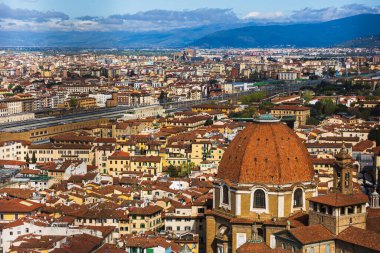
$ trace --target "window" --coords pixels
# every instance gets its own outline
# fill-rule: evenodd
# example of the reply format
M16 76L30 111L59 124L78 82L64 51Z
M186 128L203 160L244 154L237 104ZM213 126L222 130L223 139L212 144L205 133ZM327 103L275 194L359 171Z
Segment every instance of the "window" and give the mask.
M348 172L346 173L345 174L345 187L348 188L349 187L350 177L350 173Z
M254 192L253 207L256 208L266 208L265 192L263 190L259 189Z
M362 213L362 205L358 205L357 208L357 213Z
M229 202L229 190L227 186L225 184L222 188L222 202L223 204L227 204L228 206Z
M311 247L310 249L310 253L314 253L314 247Z
M303 207L303 193L302 189L299 188L295 190L293 198L293 207Z
M330 244L326 245L326 250L325 248L326 253L330 253L330 245L328 245Z

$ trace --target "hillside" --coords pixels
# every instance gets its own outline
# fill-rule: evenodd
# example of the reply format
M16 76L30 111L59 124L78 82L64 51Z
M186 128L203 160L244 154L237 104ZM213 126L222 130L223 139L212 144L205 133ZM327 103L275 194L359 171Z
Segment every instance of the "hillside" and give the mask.
M249 26L235 29L231 29L220 31L207 35L202 38L190 44L193 46L208 48L233 47L238 48L267 47L291 46L300 47L322 47L335 45L356 38L380 34L380 26L375 24L380 24L380 14L364 14L335 20L321 23L284 25L256 26Z
M336 45L337 47L348 48L380 48L380 35L376 35L374 36L363 37L352 39L354 40L349 40L342 43Z

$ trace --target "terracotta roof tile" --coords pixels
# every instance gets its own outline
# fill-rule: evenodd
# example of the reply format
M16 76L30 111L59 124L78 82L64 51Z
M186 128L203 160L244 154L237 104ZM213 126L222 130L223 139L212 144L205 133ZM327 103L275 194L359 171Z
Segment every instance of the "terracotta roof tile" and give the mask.
M247 126L244 130L239 133L231 143L221 160L217 177L223 179L227 179L233 182L242 183L269 183L278 184L291 183L305 181L312 181L314 174L313 166L308 152L302 142L292 130L282 123L255 123Z
M367 230L362 229L351 226L339 234L337 237L338 240L357 245L361 246L365 248L374 250L380 252L380 234L377 233L373 231Z
M337 193L329 193L329 194L317 196L318 197L314 197L307 199L310 201L336 207L340 207L359 204L363 204L368 202L368 196L362 193L347 194Z

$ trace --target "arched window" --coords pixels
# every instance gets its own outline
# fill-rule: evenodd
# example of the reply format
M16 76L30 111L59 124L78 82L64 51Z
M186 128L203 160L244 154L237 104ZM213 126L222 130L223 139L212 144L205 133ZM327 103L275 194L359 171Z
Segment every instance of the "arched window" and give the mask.
M299 188L295 190L293 200L293 207L303 207L303 193L302 189Z
M259 189L254 192L253 207L256 208L266 208L266 201L265 192L263 190Z
M229 189L225 184L222 188L222 203L228 205L229 203Z

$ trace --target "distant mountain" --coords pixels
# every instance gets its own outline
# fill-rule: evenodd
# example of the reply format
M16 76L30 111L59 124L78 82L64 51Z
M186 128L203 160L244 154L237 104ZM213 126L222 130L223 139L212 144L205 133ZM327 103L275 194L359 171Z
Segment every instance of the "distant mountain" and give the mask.
M342 43L340 43L336 45L337 47L348 48L380 48L380 35L377 35L373 36L363 37L352 39L354 40L349 40Z
M197 27L177 29L166 31L149 31L143 32L117 31L101 32L97 31L79 32L61 32L49 31L45 32L19 31L0 31L0 47L59 47L82 48L180 48L190 46L209 48L234 47L238 48L261 47L282 47L286 46L305 47L319 47L332 46L361 37L366 37L380 34L380 14L365 14L321 23L305 24L260 25L252 23L215 24Z
M65 47L88 48L141 48L145 47L150 48L169 48L184 47L193 41L213 32L226 29L225 24L215 24L206 26L178 29L166 31L151 31L141 32L119 31L100 32L96 31L78 32L56 32L50 31L44 32L4 31L0 31L0 47ZM232 28L241 27L243 24L230 24L226 26Z
M190 45L205 48L216 48L227 47L242 48L265 47L293 46L296 47L323 47L332 46L356 38L380 34L380 14L364 14L360 15L320 23L306 24L279 25L259 26L248 26L240 28L224 30L215 32L193 42Z

